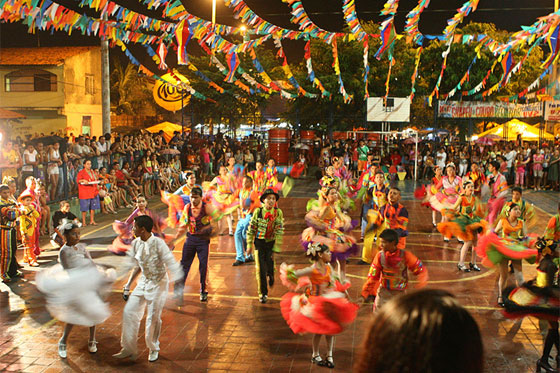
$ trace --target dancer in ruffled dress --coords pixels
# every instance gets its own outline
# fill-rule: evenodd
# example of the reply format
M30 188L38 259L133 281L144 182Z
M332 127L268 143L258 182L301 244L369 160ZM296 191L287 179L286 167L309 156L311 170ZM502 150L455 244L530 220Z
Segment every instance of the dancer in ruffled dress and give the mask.
M66 242L60 250L58 258L60 263L37 274L37 288L47 296L47 309L54 318L66 323L63 334L58 343L58 353L61 358L67 358L67 339L74 325L80 325L90 327L88 349L92 354L97 351L95 336L96 326L106 320L110 315L109 306L101 299L100 294L110 291L111 286L117 277L114 269L103 270L94 263L84 244L80 244L80 228L73 222L65 220L57 229L64 237Z
M343 278L340 272L336 274L331 265L331 253L328 246L320 243L313 243L308 246L306 253L313 263L310 267L294 271L293 265L288 266L284 262L280 268L280 276L282 283L291 290L300 290L304 293L289 292L283 296L280 304L282 315L294 333L298 334L313 333L312 344L313 351L311 360L313 364L330 368L334 368L333 352L335 339L335 335L339 334L351 323L355 320L359 306L351 302L348 298L347 290L350 286L349 282ZM328 350L325 361L320 357L319 345L323 334L326 339Z
M176 190L173 194L166 191L162 191L162 202L168 206L168 218L167 220L170 227L175 228L180 218L182 212L186 204L190 203L190 195L193 188L197 187L202 188L197 182L196 175L191 171L185 173L187 182Z
M118 255L125 255L129 248L134 237L132 232L133 228L134 219L136 216L147 215L151 217L154 223L152 231L155 235L167 241L171 241L172 237L171 236L167 237L163 232L166 227L166 223L165 219L147 208L148 203L145 197L141 195L139 195L136 200L136 207L126 220L124 221L115 220L113 224L113 229L118 235L114 240L112 244L108 249Z
M521 187L512 187L512 198L510 202L518 205L521 212L520 219L524 221L527 228L528 229L536 224L536 218L535 211L533 205L522 198L522 191ZM505 204L496 221L499 221L503 218L507 217L508 204Z
M336 188L330 187L323 196L318 207L314 208L306 214L306 221L309 227L302 232L302 241L305 251L311 243L321 243L327 245L333 254L332 256L333 262L339 261L342 269L342 273L345 273L346 258L357 252L357 243L355 238L349 232L355 227L350 217L343 213L338 205L338 200L339 196Z
M362 208L362 222L361 226L363 242L362 257L358 264L366 265L370 265L376 253L374 251L374 246L378 236L382 231L388 227L383 216L380 211L387 203L387 199L390 187L386 181L383 172L379 171L375 176L375 184L367 193L368 205L364 204Z
M213 206L221 211L226 218L230 236L233 236L233 219L232 214L238 207L237 196L236 192L238 188L237 187L236 179L229 173L227 168L222 166L219 171L219 175L214 178L210 184L211 190L208 191L207 196L211 201Z
M535 245L539 253L540 260L537 267L537 275L535 279L527 282L511 291L507 290L504 292L505 308L504 314L508 317L513 318L531 316L548 321L549 325L548 331L544 341L543 354L537 362L537 373L543 369L547 372L559 372L549 364L549 358L552 347L556 346L557 355L556 360L557 368L560 363L559 354L560 354L559 343L560 337L559 333L560 301L560 290L557 283L558 269L559 246L556 241L540 238Z
M526 238L526 228L524 223L520 218L520 209L518 205L512 203L508 203L507 217L500 220L495 229L495 233L491 233L480 238L476 250L479 256L483 259L482 263L487 267L499 266L498 294L497 301L498 305L503 307L503 292L507 285L508 271L508 261L512 262L515 277L518 287L523 283L522 264L522 259L528 260L531 264L535 262L537 251L534 247L536 240Z
M460 271L467 272L480 270L476 263L476 252L474 248L477 242L477 236L486 232L488 225L486 221L482 219L484 215L480 201L474 194L474 183L467 179L463 184L463 193L456 202L452 209L442 211L446 217L445 222L438 224L437 228L442 235L447 238L456 237L463 241L463 245L461 249L459 262L457 266ZM471 248L472 253L469 268L465 264L465 258L469 248Z
M499 172L500 168L500 163L497 161L493 161L487 166L491 174L487 178L487 184L490 189L490 197L488 201L488 221L490 225L494 225L495 222L504 205L507 194L508 186L505 176Z

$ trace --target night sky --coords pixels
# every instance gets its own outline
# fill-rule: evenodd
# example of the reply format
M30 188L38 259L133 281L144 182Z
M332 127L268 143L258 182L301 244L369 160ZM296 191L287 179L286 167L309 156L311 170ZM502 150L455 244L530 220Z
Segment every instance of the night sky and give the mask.
M501 29L512 31L520 30L520 25L531 25L539 16L544 16L553 11L554 0L481 0L478 9L468 17L460 27L470 22L491 22ZM0 48L15 47L74 45L94 45L99 43L99 38L77 35L75 31L72 36L59 32L52 33L38 31L35 35L29 34L26 26L19 24L10 24L0 23ZM342 0L303 0L304 7L312 19L318 26L330 31L339 31L345 26L341 8ZM421 16L419 28L422 33L440 35L445 28L447 19L451 18L465 1L449 0L431 0L430 5ZM251 9L269 22L286 28L297 29L290 21L289 6L280 0L245 0ZM378 15L383 6L384 1L376 0L356 0L357 16L362 20L380 22L384 18ZM182 0L186 8L191 13L210 21L212 0ZM398 32L403 32L406 15L417 4L417 0L401 0L395 22ZM224 5L222 0L217 0L217 22L234 26L242 24L234 18L232 11ZM135 0L116 0L118 4L151 16L158 16L160 11L150 12ZM70 0L58 0L62 5L70 5L78 3ZM286 48L289 57L292 48L287 44ZM292 52L292 58L299 57L299 52ZM95 13L88 10L88 14L95 15ZM73 10L81 11L74 5Z

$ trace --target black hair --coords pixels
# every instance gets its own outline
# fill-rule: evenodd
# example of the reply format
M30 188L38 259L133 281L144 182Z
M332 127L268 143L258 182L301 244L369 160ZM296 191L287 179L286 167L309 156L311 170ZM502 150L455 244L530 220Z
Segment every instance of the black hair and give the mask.
M199 187L194 187L191 191L191 195L195 194L196 195L202 196L203 194L202 189Z
M520 187L513 187L512 190L512 192L517 192L521 194L522 194L522 188Z
M490 163L498 172L500 169L500 163L498 161L494 160L495 161L491 161Z
M385 229L379 236L379 237L388 242L393 242L398 243L399 239L399 235L398 234L395 230L391 229Z
M248 175L245 175L244 178L251 181L252 184L253 182L254 181L252 177Z
M0 192L2 192L4 190L9 190L9 189L8 185L4 184L1 184L0 187Z
M147 232L151 233L154 224L153 220L150 216L146 215L139 215L134 218L134 221L139 228L145 228Z
M60 208L61 208L67 204L68 204L70 203L66 200L62 200L62 202L61 200L59 204Z
M305 255L313 261L317 261L319 259L319 255L329 250L328 246L324 244L317 244L312 243L308 246L308 250ZM315 247L316 248L313 253L308 251L311 246Z
M399 192L400 194L401 192L401 191L398 187L394 186L392 186L391 185L390 190L395 190Z

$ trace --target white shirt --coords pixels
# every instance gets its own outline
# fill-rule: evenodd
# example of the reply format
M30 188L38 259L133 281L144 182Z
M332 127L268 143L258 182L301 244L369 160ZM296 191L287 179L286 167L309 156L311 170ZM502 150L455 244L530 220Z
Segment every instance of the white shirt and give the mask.
M437 152L436 155L436 165L440 167L443 171L445 168L446 164L447 154L444 152Z
M27 150L24 151L24 163L30 162L31 163L36 162L36 158L38 154L37 150L34 149L32 153ZM22 167L22 171L27 172L33 172L33 166L31 165L25 165ZM27 162L26 160L27 157Z
M513 149L505 155L507 166L509 168L513 167L512 166L512 163L515 158L516 158L517 154L517 152Z
M149 300L162 291L167 291L169 278L166 270L170 271L172 281L176 281L182 277L183 273L182 269L163 239L157 237L152 234L148 240L144 241L139 237L133 240L131 247L127 252L127 256L131 259L134 267L139 267L142 273L132 294L132 295L143 296Z
M101 142L97 142L97 148L100 153L102 153L107 152L110 148L109 144L106 141L102 144ZM103 163L101 162L105 162L108 163L109 161L108 155L100 155L98 158L98 162Z

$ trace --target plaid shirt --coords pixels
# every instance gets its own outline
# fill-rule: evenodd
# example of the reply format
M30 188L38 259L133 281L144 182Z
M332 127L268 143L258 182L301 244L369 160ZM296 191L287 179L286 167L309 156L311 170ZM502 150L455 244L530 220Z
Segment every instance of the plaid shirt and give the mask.
M283 214L281 209L275 208L271 210L267 210L263 207L261 207L256 209L251 219L247 232L247 242L251 242L257 239L263 239L269 242L271 241L275 241L275 251L279 251L279 249L284 231L283 224Z

